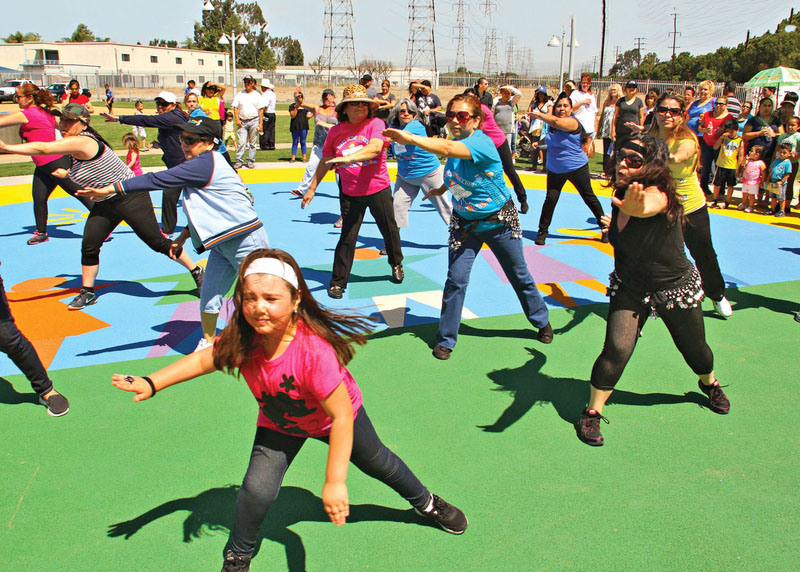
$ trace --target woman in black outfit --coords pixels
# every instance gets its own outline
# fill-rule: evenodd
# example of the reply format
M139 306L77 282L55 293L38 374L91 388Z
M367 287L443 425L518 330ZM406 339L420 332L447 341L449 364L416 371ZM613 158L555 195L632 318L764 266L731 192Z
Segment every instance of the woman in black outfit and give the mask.
M698 386L709 399L709 408L716 413L725 414L729 412L730 404L714 375L712 350L706 344L701 303L704 295L699 274L684 254L682 230L683 212L669 169L669 150L663 140L649 134L628 139L617 151L617 166L608 184L615 190L609 227L610 241L614 245L615 268L610 277L610 302L604 346L592 369L590 400L576 427L579 439L592 446L603 446L604 440L599 428L603 409L633 352L642 326L649 315L655 313L662 318L685 361L699 377Z

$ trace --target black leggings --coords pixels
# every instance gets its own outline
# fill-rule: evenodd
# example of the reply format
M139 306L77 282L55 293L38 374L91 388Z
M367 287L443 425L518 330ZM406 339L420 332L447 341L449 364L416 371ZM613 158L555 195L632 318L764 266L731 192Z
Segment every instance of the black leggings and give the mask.
M511 151L507 141L505 141L497 148L502 163L504 172L511 182L518 200L520 203L527 202L527 196L526 191L515 169Z
M148 245L151 249L164 255L168 255L172 242L161 234L155 217L151 200L148 192L141 192L123 196L117 196L95 204L90 213L85 225L82 243L81 255L81 264L85 266L94 266L99 264L99 257L101 246L113 230L123 221L127 223L140 239Z
M547 170L547 185L546 198L542 208L539 224L539 233L547 234L552 219L553 213L564 185L568 180L575 186L584 202L589 208L597 220L598 225L602 224L601 219L604 213L602 206L592 190L588 163L582 167L573 171L559 174Z
M613 156L609 152L613 143L614 143L612 139L608 137L603 137L603 171L605 174L610 176L612 174L615 167L615 161Z
M168 235L174 232L177 221L177 204L182 191L182 187L163 189L162 194L162 207L161 224L163 232Z
M590 384L599 390L613 390L632 354L638 339L638 334L650 312L650 306L627 292L624 288L619 288L610 300L605 339L603 350L595 362L591 374ZM699 304L696 308L685 309L674 307L668 310L664 305L657 305L656 309L669 331L676 346L691 369L698 375L710 374L713 370L713 354L706 342L705 337L702 309Z
M691 255L700 274L706 295L713 300L720 301L725 295L725 285L711 237L709 216L707 206L704 205L699 209L685 216L684 241Z
M76 191L80 190L81 186L69 179L56 177L51 173L57 169L69 169L71 165L71 158L65 155L44 165L36 166L33 174L32 189L33 206L36 230L41 233L45 233L48 214L48 207L47 202L55 187L59 186L82 203L90 211L94 204L89 199L75 196Z

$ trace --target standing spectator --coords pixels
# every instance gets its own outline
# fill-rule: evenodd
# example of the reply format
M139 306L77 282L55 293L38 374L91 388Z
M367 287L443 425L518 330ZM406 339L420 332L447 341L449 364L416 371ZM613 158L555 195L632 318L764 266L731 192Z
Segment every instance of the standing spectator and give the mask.
M585 133L583 143L583 148L588 157L594 157L594 140L596 136L597 102L596 98L592 91L592 82L591 75L587 73L582 73L580 80L580 86L569 95L573 105L573 115L579 122L583 128Z
M118 121L122 124L158 128L158 141L163 153L162 160L167 168L171 168L185 161L185 156L180 143L180 132L174 128L179 127L186 123L188 118L177 104L177 98L172 92L162 91L155 98L157 115L138 115L116 116L109 114L101 114L110 122ZM177 221L177 204L181 191L180 187L163 189L162 198L162 207L161 230L165 235L169 236L174 232Z
M702 134L697 126L701 116L705 113L714 110L714 100L713 96L715 88L714 83L708 80L698 83L698 98L691 103L687 108L687 125L699 138ZM702 139L700 139L702 147Z
M376 116L386 121L395 104L396 96L390 92L391 86L389 80L383 80L381 83L381 93L377 94L377 99L380 103L380 106L376 112Z
M302 197L305 193L310 185L322 156L322 150L330 128L338 123L335 94L332 89L325 89L322 93L322 105L315 108L314 114L315 129L313 139L312 151L301 182L297 189L293 190L292 194L298 197Z
M200 107L207 117L218 120L222 123L224 122L224 115L221 114L221 110L224 109L224 103L223 96L227 88L221 84L211 81L206 81L201 88L202 95L198 97L198 102Z
M538 164L541 156L542 165L544 166L546 162L547 147L545 141L549 126L537 118L530 114L534 111L538 111L541 113L548 113L552 110L553 102L548 96L547 89L543 86L538 86L534 95L534 99L529 106L528 111L528 115L531 122L532 141L531 160L532 163L531 170L534 171L538 170ZM520 211L525 214L527 210L527 203L526 208Z
M613 159L611 155L612 151L612 126L613 126L617 103L622 93L622 87L619 83L614 83L609 86L607 97L603 103L599 123L599 135L603 141L603 176L609 177L614 167Z
M274 86L268 78L262 78L261 91L262 89L262 97L261 106L263 110L263 121L262 134L260 140L260 146L262 150L275 150L276 107L276 95L274 91Z
M487 105L490 109L493 103L493 98L491 93L489 90L489 83L486 77L481 77L475 86L475 90L479 99L483 105Z
M366 89L367 97L371 99L375 99L378 94L377 89L373 85L373 77L369 74L364 74L360 80L360 84Z
M744 127L749 120L753 117L752 112L752 102L746 101L742 104L742 108L738 119L739 129L739 135L743 135L742 134Z
M67 89L62 98L62 104L66 105L70 103L75 103L86 106L90 114L94 113L94 109L87 95L82 93L80 85L77 79L73 79L68 82Z
M685 106L688 108L693 102L695 100L696 94L694 87L686 85L684 89L684 98Z
M624 97L620 97L616 104L616 109L612 125L612 133L611 137L615 142L615 148L620 148L625 141L638 132L637 126L643 126L644 120L644 106L641 99L637 96L638 86L636 82L631 80L626 83Z
M511 85L506 85L499 88L500 96L495 99L492 106L492 113L498 126L503 132L512 154L512 163L516 156L515 134L516 120L515 108L521 96L520 90Z
M786 186L792 172L792 167L790 159L792 152L792 147L790 143L782 143L777 146L777 150L773 161L769 168L769 182L767 187L771 204L769 208L764 214L768 216L785 217L786 190Z
M145 127L136 125L132 125L132 133L140 139L140 151L143 152L149 151L149 147L147 147L146 140L147 136ZM143 108L143 103L140 99L135 102L134 115L144 115Z
M109 84L105 84L104 88L105 90L105 103L107 107L108 113L113 114L114 95L112 90L110 88Z
M248 150L247 168L255 168L255 160L259 134L261 128L262 100L262 94L254 88L256 84L252 75L246 75L243 79L244 89L235 95L232 105L235 122L238 129L237 136L238 144L234 169L241 169L243 165L242 161L246 150Z
M773 113L774 108L772 99L764 98L759 103L758 114L747 121L743 129L742 139L747 143L749 148L755 145L761 145L764 149L762 155L762 159L767 165L771 162L777 138L780 128L778 119Z
M724 134L717 139L713 148L718 151L716 162L716 171L714 179L714 198L710 208L718 208L727 209L731 202L738 171L743 162L743 147L741 137L738 133L738 124L735 119L730 119L723 124ZM719 206L721 190L727 185L727 193L722 200L723 205Z
M647 130L653 121L653 114L655 106L655 103L659 96L659 92L654 88L650 88L647 93L644 100L644 113L645 117L643 125L645 131Z
M786 205L785 209L786 214L791 214L791 201L794 196L794 185L798 171L798 158L800 158L800 117L794 116L782 127L786 132L778 136L777 143L779 147L783 143L789 143L791 146L791 155L789 158L792 165L792 172L787 182L786 191Z
M798 100L798 94L794 92L787 92L783 100L779 109L779 121L782 133L786 133L786 125L795 115L795 110Z
M735 96L736 85L736 81L727 81L724 86L723 93L727 98L727 105L728 111L734 119L738 120L742 110L742 105L738 98Z
M761 99L767 98L771 100L773 104L773 109L777 108L777 104L776 87L764 87L762 90Z
M411 87L413 95L412 98L420 111L426 119L425 125L429 136L441 136L446 122L444 115L441 111L442 107L441 101L437 95L433 93L431 83L428 79L423 81L411 83Z
M186 87L184 92L184 96L190 93L194 93L199 99L203 95L200 90L196 86L195 80L189 80Z
M301 91L297 91L295 95L295 100L289 107L289 113L291 118L290 125L290 130L292 138L292 143L290 163L295 163L297 150L299 144L302 155L302 162L306 162L307 158L307 135L309 127L308 119L313 116L314 108L304 104L304 95Z
M701 117L698 123L698 129L702 135L700 142L700 185L705 195L710 195L709 182L712 172L712 166L716 153L714 145L722 134L724 125L728 120L733 119L727 110L727 99L724 95L715 99L713 111L705 112Z

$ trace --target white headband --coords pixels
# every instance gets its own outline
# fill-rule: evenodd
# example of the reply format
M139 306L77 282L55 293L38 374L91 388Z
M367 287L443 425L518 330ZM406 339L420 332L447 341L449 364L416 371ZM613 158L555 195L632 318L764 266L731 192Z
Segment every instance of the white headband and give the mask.
M289 283L296 289L298 289L298 279L292 267L286 263L276 258L270 257L261 257L253 261L248 267L244 274L244 278L252 274L267 274L276 276L285 280Z

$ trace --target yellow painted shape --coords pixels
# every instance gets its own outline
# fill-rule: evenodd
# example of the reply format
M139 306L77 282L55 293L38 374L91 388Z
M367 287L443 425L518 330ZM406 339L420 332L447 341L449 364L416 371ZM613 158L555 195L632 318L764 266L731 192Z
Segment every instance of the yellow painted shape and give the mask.
M29 182L24 184L0 186L0 205L6 205L24 203L32 201L31 190L32 185ZM55 198L70 196L58 186L50 197Z
M607 294L607 285L595 279L587 279L583 280L574 280L575 283L586 287L603 294Z

